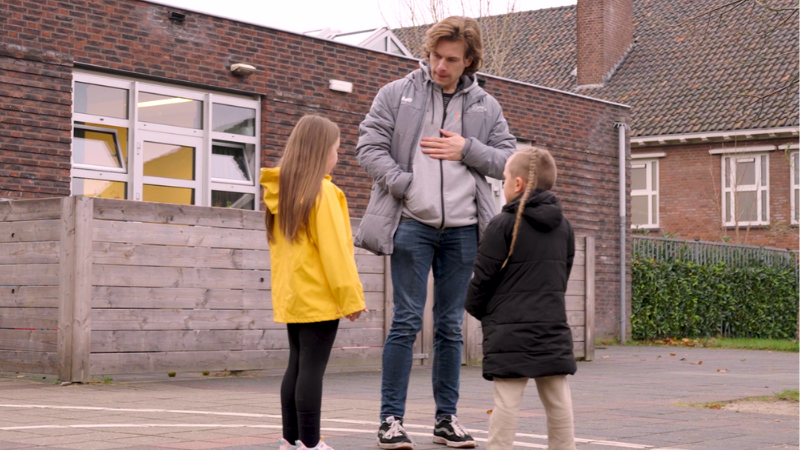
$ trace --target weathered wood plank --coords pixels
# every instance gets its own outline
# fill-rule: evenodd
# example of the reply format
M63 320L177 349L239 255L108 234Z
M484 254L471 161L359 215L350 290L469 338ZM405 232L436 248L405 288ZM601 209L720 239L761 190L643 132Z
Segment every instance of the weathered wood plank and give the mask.
M568 295L565 297L566 303L566 311L585 311L585 297L581 296Z
M18 286L22 285L29 286L57 286L59 283L59 264L21 264L17 265L11 264L0 266L0 284L8 286Z
M585 271L584 266L575 266L575 264L572 268L569 279L569 281L583 281L585 277Z
M29 221L58 219L61 213L60 198L51 198L49 199L40 199L22 200L0 201L0 222Z
M270 250L263 231L221 228L198 227L182 225L105 221L97 220L94 227L94 241L99 242L122 242L136 244L226 248L254 250Z
M59 308L0 308L0 328L7 329L31 329L54 330L58 328Z
M368 255L358 255L355 257L357 269L361 273L367 273L384 274L384 256Z
M0 243L13 242L28 242L55 241L59 241L59 232L60 220L37 220L35 221L0 222Z
M259 212L234 209L201 207L110 199L96 199L94 203L94 215L95 219L108 220L203 226L209 227L258 230L264 234L264 212Z
M146 287L200 288L215 289L244 289L269 290L271 285L270 272L261 270L242 270L160 267L107 265L95 264L93 268L92 281L93 286Z
M585 296L585 284L583 280L570 280L568 282L566 294L568 296Z
M595 291L596 287L595 282L595 238L592 236L586 236L586 265L585 269L586 273L585 280L586 289L585 298L585 339L586 344L585 349L585 358L588 362L594 360L595 354L594 338L595 322Z
M581 341L582 342L577 341L573 343L573 349L574 355L576 359L585 359L585 343Z
M289 348L287 332L284 324L281 328L272 330L203 330L181 331L93 331L92 336L92 353L131 352L211 351L273 350ZM334 347L348 347L381 346L383 342L383 332L381 328L368 328L348 329L338 330ZM3 337L0 333L0 345Z
M0 350L20 351L41 352L57 352L57 331L35 330L22 330L0 329Z
M573 270L575 270L575 267L580 266L584 266L585 264L585 251L576 251L573 261Z
M44 308L58 308L59 302L59 290L58 286L0 286L0 307Z
M184 247L157 245L143 245L122 243L100 242L94 242L93 247L94 264L117 265L210 268L249 270L255 269L264 270L270 270L270 258L269 251L199 247Z
M89 369L89 354L91 350L91 342L92 324L91 320L92 298L92 198L79 196L61 199L61 223L60 227L61 267L59 278L58 353L58 375L61 380L87 382L91 376Z
M575 236L575 249L576 253L585 250L585 236Z
M567 311L567 317L569 326L572 327L585 326L585 311Z
M4 350L0 350L0 371L5 372L17 372L43 374L57 374L57 353L53 352L8 351Z
M583 342L585 338L585 327L583 326L571 326L572 336L573 342Z
M205 310L151 309L147 310L135 309L92 309L92 316L93 331L153 330L268 330L283 329L285 325L274 322L272 310ZM345 319L340 322L340 328L374 328L383 326L383 311L370 311L354 322Z
M285 368L288 360L289 350L256 350L254 351L183 352L133 353L122 354L118 353L102 353L92 354L92 373L99 375L150 373L216 371L227 370L260 370L274 368ZM331 353L328 367L349 366L379 366L381 362L382 347L356 347L354 348L334 348Z
M56 241L48 241L44 242L30 242L8 243L0 243L0 265L6 264L58 264L59 252L59 243ZM3 267L0 266L0 273L3 273ZM0 274L0 282L4 276Z

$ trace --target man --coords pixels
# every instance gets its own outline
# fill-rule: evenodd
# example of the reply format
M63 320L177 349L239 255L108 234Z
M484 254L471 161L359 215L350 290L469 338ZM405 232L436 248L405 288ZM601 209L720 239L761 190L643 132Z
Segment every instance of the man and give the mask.
M428 30L420 69L381 88L360 128L357 149L358 162L374 179L370 201L355 240L355 245L379 254L390 254L394 297L394 318L383 351L381 423L377 442L383 449L413 449L413 445L402 425L416 335L420 331L426 298L428 274L432 267L434 278L434 346L432 369L433 394L436 404L434 442L460 448L476 446L475 441L458 422L456 412L463 340L461 333L466 291L472 272L472 264L477 252L479 234L495 214L494 200L486 177L502 178L505 162L515 149L515 138L510 134L499 103L478 85L475 74L481 65L482 47L479 26L474 19L450 16Z

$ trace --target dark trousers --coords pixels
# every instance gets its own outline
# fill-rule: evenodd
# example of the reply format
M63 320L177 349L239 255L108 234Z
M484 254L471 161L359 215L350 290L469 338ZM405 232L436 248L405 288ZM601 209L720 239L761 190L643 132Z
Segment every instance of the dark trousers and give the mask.
M289 362L281 386L281 397L283 432L284 439L294 444L298 439L308 447L316 446L320 439L320 422L323 378L340 320L321 322L287 324L290 348Z

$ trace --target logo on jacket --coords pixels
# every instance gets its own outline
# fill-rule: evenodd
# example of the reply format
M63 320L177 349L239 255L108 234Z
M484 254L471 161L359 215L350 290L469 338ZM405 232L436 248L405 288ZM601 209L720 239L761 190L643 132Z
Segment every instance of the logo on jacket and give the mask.
M409 97L401 97L401 102L405 103L409 103L413 101L413 98Z
M475 104L468 109L467 112L486 112L486 107L482 105L479 104Z
M450 119L455 120L453 121L458 121L460 118L460 114L455 112L453 112L448 115Z

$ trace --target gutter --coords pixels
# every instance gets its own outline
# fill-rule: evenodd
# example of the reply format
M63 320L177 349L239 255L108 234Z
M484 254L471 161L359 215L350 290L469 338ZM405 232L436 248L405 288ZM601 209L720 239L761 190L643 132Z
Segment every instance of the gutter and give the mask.
M625 120L620 118L613 124L618 131L619 185L619 197L620 205L619 209L620 243L620 296L619 300L620 320L620 344L625 345L627 333L626 327L627 323L627 279L626 275L627 259L626 234L627 229L626 210L626 202L627 198L626 185L626 169L627 155L625 141L626 143L626 130L629 130L629 126L623 121Z

